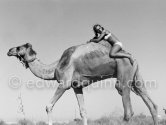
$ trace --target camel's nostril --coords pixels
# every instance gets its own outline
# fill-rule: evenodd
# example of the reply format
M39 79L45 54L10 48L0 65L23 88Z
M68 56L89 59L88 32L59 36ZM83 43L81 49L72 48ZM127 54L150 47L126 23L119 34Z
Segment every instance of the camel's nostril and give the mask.
M8 53L6 54L9 56L13 55L12 54L12 49L9 49Z

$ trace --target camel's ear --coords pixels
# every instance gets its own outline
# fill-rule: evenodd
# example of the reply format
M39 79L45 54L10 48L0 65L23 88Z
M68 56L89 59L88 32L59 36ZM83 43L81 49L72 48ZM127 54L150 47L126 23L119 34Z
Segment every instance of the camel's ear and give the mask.
M29 47L32 48L32 45L29 43L27 43L25 44L28 49Z

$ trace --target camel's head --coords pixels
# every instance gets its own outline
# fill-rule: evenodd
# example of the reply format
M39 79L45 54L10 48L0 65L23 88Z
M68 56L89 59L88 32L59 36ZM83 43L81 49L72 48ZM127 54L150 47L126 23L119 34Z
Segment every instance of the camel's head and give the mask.
M29 67L28 64L28 63L34 61L36 58L36 52L32 49L32 45L30 43L26 43L26 44L16 47L11 48L7 54L9 56L14 56L18 58L24 65L27 69Z

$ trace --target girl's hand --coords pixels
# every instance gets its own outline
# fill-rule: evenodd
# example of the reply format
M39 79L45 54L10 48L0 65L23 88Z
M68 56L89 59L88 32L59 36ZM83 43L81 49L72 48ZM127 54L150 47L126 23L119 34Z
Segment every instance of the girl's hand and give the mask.
M93 42L93 38L92 40L91 38L89 42Z
M85 43L90 43L92 41L88 41Z

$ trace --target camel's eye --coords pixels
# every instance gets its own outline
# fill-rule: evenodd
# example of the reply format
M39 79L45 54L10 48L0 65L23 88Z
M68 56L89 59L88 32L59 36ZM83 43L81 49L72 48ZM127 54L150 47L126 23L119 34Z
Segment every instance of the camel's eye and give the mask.
M24 48L22 47L17 47L17 51L23 51Z
M20 47L17 47L17 51L20 51Z

